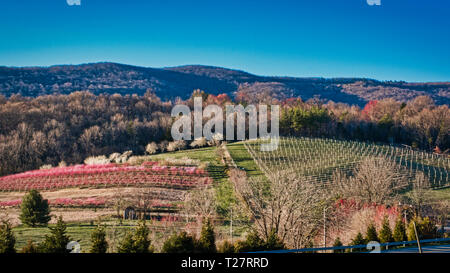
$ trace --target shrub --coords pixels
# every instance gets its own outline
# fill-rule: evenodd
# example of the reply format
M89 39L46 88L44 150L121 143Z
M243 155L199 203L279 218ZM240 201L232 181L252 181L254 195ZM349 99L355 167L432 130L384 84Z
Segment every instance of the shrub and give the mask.
M146 147L146 152L151 155L152 154L153 154L157 153L158 149L158 145L154 142L149 143Z
M272 230L269 235L265 243L265 246L267 250L274 250L285 249L285 245L284 244L278 237L275 231L276 230Z
M195 139L190 145L190 147L195 148L199 148L207 146L207 141L205 137L203 137L201 138Z
M170 142L167 147L167 151L171 152L179 150L183 150L186 149L187 143L186 145L186 141L182 140L177 141L171 142Z
M34 227L38 225L47 225L51 218L49 214L51 213L49 208L48 201L43 199L39 192L35 190L31 190L28 194L24 196L22 201L21 208L21 212L20 219L22 223L29 226Z
M90 251L92 253L106 253L106 252L108 248L108 244L106 240L106 233L104 227L99 226L92 232L91 237L91 243L92 243Z
M37 245L36 246L32 240L28 240L27 244L22 248L20 252L22 253L31 254L39 253L39 249Z
M235 253L235 249L233 244L228 241L224 241L220 246L219 244L218 251L220 253Z
M168 238L164 243L162 250L163 253L193 253L195 249L195 239L191 236L189 236L186 232L182 232L179 234L175 234Z
M412 221L411 220L408 226L407 235L408 240L412 240L410 241L416 240L416 238L414 230L414 226L413 222L415 222L419 240L428 239L432 239L436 237L436 226L432 223L428 217L423 218L419 217L415 217Z
M47 165L43 165L38 169L43 170L47 170L52 168L52 165L50 164L45 164Z
M101 165L110 163L110 159L103 155L100 156L90 157L89 157L84 160L84 163L87 165Z
M168 144L169 142L165 140L165 141L160 142L158 146L159 147L159 151L163 153L164 152L167 150Z
M44 253L68 253L72 250L68 250L67 247L68 243L71 241L70 237L66 235L66 225L61 216L60 216L55 227L54 228L50 228L51 234L45 236L44 242L39 246Z
M15 246L16 240L14 235L10 224L8 220L3 220L1 225L0 226L0 253L15 253Z

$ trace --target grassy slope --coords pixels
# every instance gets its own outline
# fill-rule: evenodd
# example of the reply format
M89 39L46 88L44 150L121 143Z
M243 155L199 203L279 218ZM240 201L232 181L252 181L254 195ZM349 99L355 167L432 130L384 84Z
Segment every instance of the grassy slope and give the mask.
M263 172L258 167L253 159L244 146L242 142L235 142L237 143L232 143L227 145L227 148L231 156L235 162L237 166L246 171L248 176L251 177L265 177Z
M216 147L208 147L206 148L194 149L160 154L156 155L148 156L148 160L164 160L172 158L177 159L188 158L209 163L207 169L209 173L214 180L214 187L216 190L216 196L218 204L218 213L227 218L229 206L234 200L233 188L228 178L225 165L218 156L216 152L218 148Z

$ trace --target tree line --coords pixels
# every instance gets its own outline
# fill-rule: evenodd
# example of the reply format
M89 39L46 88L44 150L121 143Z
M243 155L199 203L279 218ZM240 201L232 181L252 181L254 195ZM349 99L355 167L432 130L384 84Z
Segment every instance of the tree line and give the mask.
M138 155L156 149L146 146L150 143L166 143L172 140L170 132L173 119L170 114L174 104L184 103L192 107L193 103L192 97L185 101L165 102L149 91L144 96L109 94L96 95L82 91L64 95L51 95L31 98L14 95L8 98L0 96L0 176L39 168L44 165L73 164L81 163L88 157L130 151ZM447 105L435 105L431 98L422 95L407 103L403 103L390 99L369 102L363 109L345 104L330 102L325 104L316 98L305 102L298 98L293 98L281 101L274 99L270 101L281 105L280 134L286 135L323 137L403 144L428 151L445 152L450 148L450 111ZM233 101L226 95L213 95L197 90L191 96L203 96L204 106L212 103L224 106ZM245 105L249 103L241 99L239 102ZM260 102L268 101L267 97Z

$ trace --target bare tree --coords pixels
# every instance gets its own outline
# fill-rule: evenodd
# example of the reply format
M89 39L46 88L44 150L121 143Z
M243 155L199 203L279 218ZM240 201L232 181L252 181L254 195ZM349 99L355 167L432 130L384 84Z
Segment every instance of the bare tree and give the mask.
M289 247L304 247L310 243L317 234L321 223L324 197L322 188L292 173L286 172L281 172L275 173L269 177L269 181L262 179L248 179L239 171L235 170L236 174L232 175L234 184L236 191L241 197L254 221L256 230L263 239L267 239L272 231Z
M199 221L203 218L211 218L215 215L216 211L216 199L214 189L210 187L200 187L190 191L187 195L185 201L184 214L191 216L195 216Z
M331 186L331 190L335 192L339 196L345 198L349 198L369 203L375 203L382 204L395 198L400 190L407 186L407 180L405 176L401 174L398 167L395 163L380 157L366 157L357 167L353 176L349 176L340 170L334 173Z
M421 215L425 205L430 201L429 195L430 193L430 188L431 186L429 180L427 176L421 172L417 172L416 175L412 185L412 190L408 193L409 200L411 204L414 208L416 214L419 216Z

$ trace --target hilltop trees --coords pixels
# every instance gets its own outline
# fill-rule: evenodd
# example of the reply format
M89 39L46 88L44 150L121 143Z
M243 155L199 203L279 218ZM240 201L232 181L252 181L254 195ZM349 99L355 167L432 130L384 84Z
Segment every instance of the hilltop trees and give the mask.
M47 225L51 218L50 213L49 205L47 200L44 200L40 193L35 190L31 190L28 194L24 196L22 201L20 219L22 223L29 226L34 227L38 225Z
M80 163L87 157L131 150L138 154L143 154L148 143L152 141L159 142L168 138L166 133L170 131L171 120L170 116L171 104L162 102L156 96L140 96L102 95L96 96L88 92L75 92L68 95L55 95L33 98L17 98L12 97L3 104L0 110L0 175L2 175L36 169L45 164L57 165L63 160L69 164Z

